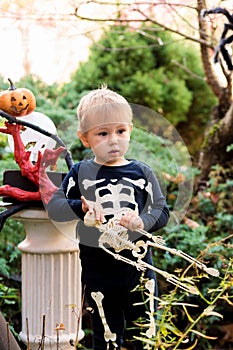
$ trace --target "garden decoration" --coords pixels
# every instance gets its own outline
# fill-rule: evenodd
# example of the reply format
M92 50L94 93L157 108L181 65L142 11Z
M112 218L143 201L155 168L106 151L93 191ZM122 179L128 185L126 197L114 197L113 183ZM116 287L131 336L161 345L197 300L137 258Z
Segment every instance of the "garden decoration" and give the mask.
M225 15L229 22L230 23L224 23L224 28L219 42L216 48L215 49L214 59L214 63L217 63L219 60L219 54L221 53L226 63L229 70L233 70L233 66L231 57L226 48L224 46L233 42L233 34L228 37L226 37L226 36L228 32L233 30L233 15L230 14L229 11L224 8L218 7L215 8L209 10L205 9L204 9L201 14L202 19L203 18L208 15L211 14L221 14Z
M111 332L105 316L104 309L102 303L104 296L102 292L98 291L99 292L92 292L91 295L95 302L97 306L100 317L101 318L104 329L104 337L107 345L107 349L109 349L110 341L111 341L114 347L117 348L116 339L116 333ZM154 304L154 294L155 282L153 279L149 280L145 283L145 287L149 292L149 311L145 311L149 316L149 327L146 332L145 334L147 338L151 338L156 335L156 329L154 313L155 309Z
M146 336L149 338L152 338L156 333L156 328L154 314L155 310L154 303L154 296L155 284L155 280L153 279L149 280L145 283L145 288L148 290L149 294L149 311L146 311L146 312L149 316L149 327L146 332Z
M51 150L56 147L56 141L52 139L47 136L42 134L31 128L25 127L21 127L20 134L21 139L27 150L31 152L29 158L32 164L37 164L38 156L39 150L42 154L46 148ZM57 132L56 127L52 120L44 114L36 111L34 111L29 115L20 117L20 121L30 121L30 123L36 126L43 126L43 128L51 133L56 134ZM14 154L14 140L12 135L8 135L8 143L11 150Z
M91 295L94 300L96 303L99 313L101 319L104 327L104 337L107 344L107 349L109 349L109 346L110 340L116 349L117 348L116 337L116 333L112 333L110 329L106 320L106 319L102 303L102 301L104 297L103 293L98 291L99 292L92 292Z
M65 156L65 160L69 170L73 164L73 161L70 152L67 150L65 145L61 138L57 135L50 132L38 126L26 121L19 118L15 118L15 117L5 112L0 108L0 116L6 119L7 121L5 124L6 128L0 128L1 132L9 134L11 133L6 131L8 130L6 130L9 125L10 128L10 124L15 124L20 125L23 127L27 127L39 132L40 133L44 135L49 137L54 140L62 147L64 147Z
M95 220L94 214L87 213L84 218L84 222L86 226L96 226L102 233L99 239L99 247L116 259L134 266L139 270L143 271L148 268L163 276L167 281L192 294L198 294L198 292L194 285L189 281L186 283L181 281L178 277L149 264L142 260L146 254L149 247L153 247L167 251L172 254L176 255L188 261L192 264L209 274L216 277L219 276L219 271L214 268L207 267L207 266L189 255L179 250L165 246L165 242L161 236L156 236L142 229L133 230L148 238L146 241L140 240L135 243L129 240L127 229L119 224L121 216L125 214L125 209L118 211L116 216L111 219L105 224L100 223ZM133 256L137 258L136 262L117 254L124 249L130 249ZM108 247L115 249L115 253L107 248Z
M63 142L56 134L56 127L49 118L41 113L32 111L28 114L15 116L8 112L0 99L0 116L6 120L0 131L8 136L9 144L14 153L15 162L19 165L20 170L13 170L5 171L3 184L0 188L0 194L3 198L3 207L7 209L0 213L0 231L9 216L21 212L14 218L24 223L25 239L19 243L18 248L22 254L21 258L22 268L22 279L21 292L22 306L21 310L22 326L19 336L22 342L26 344L28 349L36 350L42 345L44 349L70 348L69 342L70 338L80 339L84 336L81 326L77 327L77 322L70 309L64 306L75 305L79 311L81 307L81 285L79 251L77 241L75 245L69 237L73 237L75 230L75 224L66 224L66 235L61 235L59 230L55 228L44 210L42 200L45 206L60 184L64 174L53 171L46 172L46 168L55 166L59 155L64 152L66 163L69 168L73 164L72 159ZM59 329L54 329L54 320L62 320L67 327L58 337ZM39 319L46 314L46 337L41 332ZM75 281L72 281L72 289L67 276L76 276ZM38 282L47 287L38 291ZM54 264L61 273L54 273ZM46 274L43 273L46 260Z
M70 154L67 150L62 140L55 134L21 118L26 115L33 120L32 115L36 113L36 117L40 118L41 114L33 111L36 105L34 96L27 88L16 89L13 85L10 79L11 86L9 90L3 91L0 95L0 116L6 119L5 127L0 128L0 132L12 136L14 147L14 157L17 164L19 165L22 176L27 178L38 189L35 191L30 191L6 184L0 187L0 196L13 199L14 205L0 213L0 232L8 217L24 209L35 206L40 206L43 197L44 204L47 204L52 195L57 188L47 175L46 170L48 166L55 166L57 159L62 152L66 153L65 158L68 168L72 167L73 162ZM38 146L27 150L22 138L25 135L28 128L32 129L38 133L35 144ZM47 149L41 150L44 146L44 139L42 135L50 138L56 142L60 147L56 149ZM31 160L32 153L36 150L36 153ZM39 134L43 140L41 144ZM23 104L26 99L27 104Z
M139 270L143 271L148 268L163 276L167 281L186 292L198 295L198 291L194 284L190 279L184 278L183 280L174 275L160 269L147 263L142 260L146 254L149 247L161 249L184 259L204 271L210 275L215 277L219 276L219 271L214 268L208 267L203 263L189 255L179 250L165 246L165 242L161 236L156 236L142 229L135 229L134 231L139 233L147 240L139 240L135 243L129 239L128 231L129 230L119 224L121 216L128 210L133 210L128 208L121 208L114 216L114 217L104 224L96 221L94 213L87 212L84 218L84 222L86 226L90 226L98 228L101 233L98 243L99 243L99 247L116 259L124 262L133 266ZM148 280L145 284L146 294L149 298L144 302L148 302L148 311L146 312L148 316L147 323L143 326L148 328L145 333L146 338L151 338L156 335L156 327L154 315L155 306L154 289L154 280ZM102 302L104 295L99 291L91 294L96 304L105 330L104 335L108 350L109 349L110 340L115 347L116 334L110 331L104 312ZM123 249L129 249L136 260L132 260L128 258L124 257L119 254ZM112 247L114 251L111 250Z
M10 88L7 90L1 92L0 95L0 109L9 114L18 117L27 115L34 111L34 110L36 106L36 99L34 95L29 89L23 88L16 88L10 78L8 80L10 84Z
M14 142L14 157L16 162L20 168L22 176L27 178L30 182L36 186L37 191L29 191L7 184L0 187L0 196L1 196L13 199L14 204L12 208L7 209L0 214L0 229L2 228L8 217L23 209L25 209L31 206L38 206L42 199L42 195L45 204L47 204L52 195L56 190L57 188L47 175L46 170L48 166L55 166L57 160L60 154L64 151L64 147L59 147L58 149L54 150L45 149L44 154L38 151L38 157L37 161L34 165L30 159L31 151L26 150L20 134L21 125L13 123L5 123L6 127L4 128L0 128L0 132L12 135ZM1 111L0 115L2 115Z

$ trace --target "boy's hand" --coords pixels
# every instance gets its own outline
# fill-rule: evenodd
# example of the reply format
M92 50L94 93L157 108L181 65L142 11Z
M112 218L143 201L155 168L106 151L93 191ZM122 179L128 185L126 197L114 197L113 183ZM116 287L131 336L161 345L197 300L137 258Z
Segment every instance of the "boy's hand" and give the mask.
M84 213L90 212L89 213L90 215L94 214L95 215L95 219L96 221L101 223L105 221L104 215L103 213L103 209L101 205L95 202L86 200L84 196L81 196L82 205L82 209Z
M142 229L144 228L144 224L142 220L134 211L129 211L131 212L127 212L121 217L120 224L121 225L125 227L130 230L138 229Z

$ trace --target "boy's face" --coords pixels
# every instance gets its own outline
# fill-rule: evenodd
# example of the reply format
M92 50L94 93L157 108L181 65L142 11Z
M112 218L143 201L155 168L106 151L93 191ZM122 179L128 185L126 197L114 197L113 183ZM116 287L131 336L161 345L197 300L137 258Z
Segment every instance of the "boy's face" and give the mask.
M83 135L79 133L77 134L86 148L91 148L95 156L95 161L100 164L111 165L121 165L125 164L125 160L124 156L128 149L132 127L133 126L129 124L119 123L111 123L107 124L101 125L90 130Z

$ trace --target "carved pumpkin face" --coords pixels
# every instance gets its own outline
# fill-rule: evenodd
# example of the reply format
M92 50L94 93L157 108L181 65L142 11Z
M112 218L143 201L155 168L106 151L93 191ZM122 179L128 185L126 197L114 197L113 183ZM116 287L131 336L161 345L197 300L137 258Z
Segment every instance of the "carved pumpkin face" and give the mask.
M15 87L10 79L8 79L10 83L11 86L10 86L9 90L3 91L0 93L0 109L9 114L16 117L24 116L30 114L35 109L36 105L36 100L34 95L29 89L23 88L17 88Z

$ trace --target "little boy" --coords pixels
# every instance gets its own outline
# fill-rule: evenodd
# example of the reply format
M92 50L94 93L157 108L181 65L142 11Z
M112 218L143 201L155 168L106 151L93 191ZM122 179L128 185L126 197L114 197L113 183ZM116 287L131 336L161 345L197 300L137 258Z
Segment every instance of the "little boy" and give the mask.
M157 280L153 270L140 271L134 266L118 259L99 247L99 240L102 232L95 227L87 227L84 223L84 217L88 212L100 224L105 224L111 219L117 218L118 224L128 229L131 242L136 242L143 239L141 235L133 230L142 229L152 233L167 225L169 217L169 211L159 185L158 181L150 167L139 161L126 159L125 155L129 146L133 117L131 108L125 98L105 87L91 91L81 99L77 111L79 124L78 135L84 146L91 149L93 153L93 159L85 159L74 165L66 176L61 187L53 196L48 205L48 210L50 218L57 221L66 221L78 219L77 234L80 244L80 256L82 267L82 284L89 306L93 308L92 318L93 328L94 350L105 350L109 344L110 349L116 348L120 349L123 343L126 328L129 340L137 350L144 348L141 341L135 340L134 336L140 336L140 328L134 324L136 320L146 318L145 307L142 294L135 287L140 286L141 277ZM124 249L118 252L121 257L132 260L136 260L129 249ZM149 249L143 260L152 265L152 256ZM112 248L108 246L109 251L116 253ZM97 295L102 298L97 302ZM106 323L110 333L106 331ZM110 337L114 333L114 337Z

